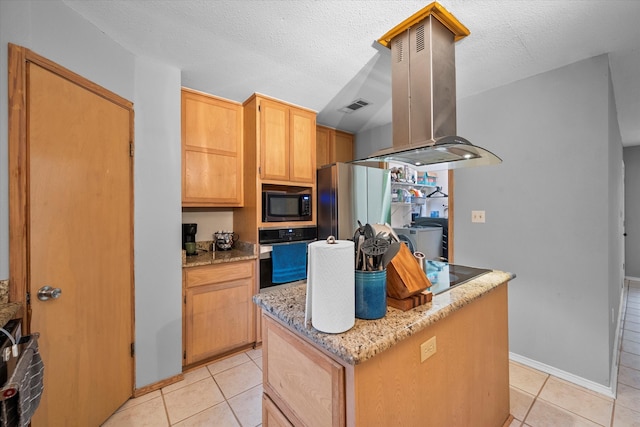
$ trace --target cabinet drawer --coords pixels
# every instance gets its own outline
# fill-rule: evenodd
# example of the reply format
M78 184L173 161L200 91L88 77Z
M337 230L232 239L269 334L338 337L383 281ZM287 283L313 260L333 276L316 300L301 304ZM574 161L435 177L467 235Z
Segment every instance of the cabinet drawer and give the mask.
M250 261L246 262L232 262L207 266L184 268L184 281L187 288L208 284L225 282L239 279L248 278L253 276L253 268L254 262Z
M264 316L263 349L263 380L265 392L294 425L311 426L345 426L344 367L319 351L268 317Z
M263 423L263 427L293 427L293 426L266 394L263 394L262 409L263 413L262 417Z

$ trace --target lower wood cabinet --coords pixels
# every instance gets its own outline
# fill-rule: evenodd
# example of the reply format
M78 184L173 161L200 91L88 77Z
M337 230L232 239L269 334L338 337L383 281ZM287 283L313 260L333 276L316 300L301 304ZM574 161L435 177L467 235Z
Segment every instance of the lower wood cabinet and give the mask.
M265 426L345 426L345 371L344 367L290 332L270 318L263 316L263 387L265 395L263 401L268 403L263 408L263 421Z
M255 342L254 304L251 299L254 291L254 271L255 261L242 261L204 266L183 268L184 304L184 365L189 365Z
M263 394L262 412L263 414L263 427L293 427L293 426L280 410L266 394Z

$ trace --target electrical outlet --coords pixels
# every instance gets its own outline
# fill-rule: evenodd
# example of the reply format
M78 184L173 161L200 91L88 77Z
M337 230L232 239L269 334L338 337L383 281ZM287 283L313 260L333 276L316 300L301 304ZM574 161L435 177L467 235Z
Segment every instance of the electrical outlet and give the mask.
M434 354L436 353L436 337L434 336L420 345L421 361L422 362L423 362Z
M485 211L483 210L476 210L472 211L472 223L485 223Z

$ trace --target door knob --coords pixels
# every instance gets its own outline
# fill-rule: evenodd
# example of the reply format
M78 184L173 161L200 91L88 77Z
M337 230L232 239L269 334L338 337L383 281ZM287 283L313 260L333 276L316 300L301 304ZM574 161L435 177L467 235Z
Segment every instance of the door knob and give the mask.
M38 294L37 295L39 300L44 301L51 299L57 299L61 296L62 290L59 288L55 288L48 286L44 286L38 290Z

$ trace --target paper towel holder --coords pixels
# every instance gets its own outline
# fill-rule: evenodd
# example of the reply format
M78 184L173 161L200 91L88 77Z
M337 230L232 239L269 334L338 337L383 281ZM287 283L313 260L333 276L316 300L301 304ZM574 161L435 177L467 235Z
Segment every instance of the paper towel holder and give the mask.
M329 244L336 244L336 240L334 236L332 235L331 235L327 237L326 242Z

